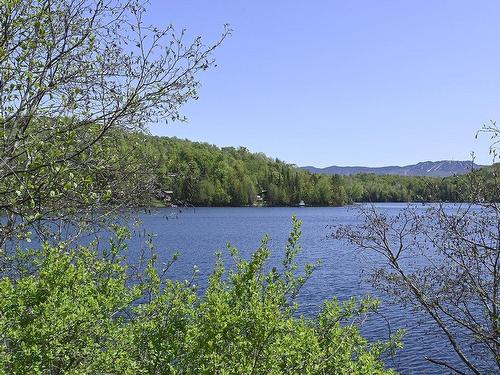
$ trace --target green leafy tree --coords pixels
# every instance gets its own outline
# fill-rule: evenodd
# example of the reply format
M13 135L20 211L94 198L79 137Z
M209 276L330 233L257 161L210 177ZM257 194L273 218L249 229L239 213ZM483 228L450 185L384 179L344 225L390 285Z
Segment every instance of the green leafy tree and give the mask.
M51 220L49 227L64 220L73 220L77 211L81 226L91 218L82 218L87 213L105 211L111 195L109 187L114 184L119 192L114 202L134 206L141 186L143 193L153 190L155 167L147 169L141 158L127 158L121 153L115 139L116 131L142 130L147 123L158 120L184 120L178 109L182 104L197 96L197 73L212 65L211 53L229 33L227 28L220 39L210 46L204 45L200 38L185 43L184 31L176 32L172 26L162 29L146 25L143 20L145 9L139 1L49 0L36 1L0 0L0 206L4 219L0 225L0 245L20 234L24 236L30 226L40 232L44 221ZM143 183L130 190L130 178L139 174Z

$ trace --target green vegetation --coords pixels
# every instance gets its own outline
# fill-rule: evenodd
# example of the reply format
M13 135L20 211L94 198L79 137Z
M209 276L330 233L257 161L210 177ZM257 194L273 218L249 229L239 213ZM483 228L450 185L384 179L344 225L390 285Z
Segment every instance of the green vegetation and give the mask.
M142 173L145 161L133 154L120 154L112 137L113 132L141 131L152 121L183 120L180 109L184 103L197 97L198 75L213 65L212 53L230 33L226 26L218 39L208 46L198 37L190 40L172 26L162 29L143 24L145 9L138 1L50 0L0 0L0 149L0 206L3 219L0 223L0 247L16 236L25 237L30 230L45 239L58 237L53 223L76 223L81 227L107 219L107 214L121 207L137 206L147 199L154 180L146 173Z
M241 258L235 248L228 249L234 264L227 268L220 254L204 294L191 283L169 280L154 250L135 265L126 263L127 230L116 226L118 209L150 204L165 191L172 189L177 199L189 204L224 205L256 204L257 195L263 192L269 205L294 204L303 199L309 204L342 204L362 200L453 200L462 198L469 177L439 180L366 176L345 177L313 175L288 164L240 149L223 148L142 134L146 125L159 120L184 120L179 111L183 103L197 97L198 74L214 64L211 54L231 32L226 27L217 41L207 46L198 37L187 43L184 31L148 27L143 22L145 9L138 1L0 0L0 263L0 373L17 374L283 374L390 374L380 358L400 347L400 332L385 342L370 343L360 335L360 322L379 305L374 299L326 301L319 316L308 318L299 315L295 298L316 267L306 264L301 272L295 259L299 251L300 224L296 219L280 266L269 269L267 238L249 260ZM107 247L99 234L112 227L115 233ZM80 239L96 238L89 246L82 246ZM488 179L487 171L475 177Z
M187 43L184 31L151 27L143 23L145 9L138 1L0 0L0 227L0 374L283 374L377 374L388 373L380 357L399 347L399 335L386 342L369 343L359 332L360 321L379 304L371 299L326 302L320 315L309 319L298 315L295 297L316 266L307 264L301 273L295 260L299 249L300 225L296 220L280 267L269 269L269 249L265 240L249 261L241 258L235 249L229 249L235 264L226 269L220 255L207 290L203 293L190 284L167 279L155 252L133 265L126 262L127 231L116 226L118 210L148 204L171 183L182 199L199 204L250 204L264 181L270 203L289 203L302 196L293 194L292 178L298 178L297 190L303 188L299 175L282 176L295 168L244 152L229 149L222 151L175 140L169 150L160 140L139 134L147 124L159 120L184 120L178 109L197 94L197 74L213 65L212 53L231 31L226 27L218 40L207 46L198 37ZM317 201L327 203L328 184L316 183ZM112 228L116 232L108 247L100 235ZM90 237L96 240L86 247L81 244Z
M353 299L341 303L334 299L325 303L320 314L314 319L298 318L295 297L314 270L315 265L306 265L304 271L299 271L295 258L299 251L300 223L294 217L293 226L280 269L265 270L270 253L266 237L250 260L242 259L235 248L228 249L235 264L227 269L220 253L204 296L198 296L194 284L164 279L153 257L138 275L140 282L129 284L130 270L124 263L126 231L119 228L103 256L98 256L94 246L72 249L62 245L55 247L45 245L41 248L24 253L24 265L16 279L3 277L0 282L0 372L15 374L37 373L42 374L250 374L388 374L393 372L385 368L379 356L399 347L400 332L388 342L369 343L360 335L357 323L367 314L377 309L377 301L367 298L357 301Z
M129 134L123 133L118 135L120 153L124 155L136 155L142 160L149 160L142 170L156 173L156 190L173 190L174 198L183 203L206 206L238 206L260 204L256 195L262 195L268 205L297 205L302 199L309 205L343 205L355 202L400 202L465 201L470 193L471 175L442 178L421 177L383 176L371 174L362 174L351 176L330 176L313 174L276 159L272 159L261 153L252 153L243 147L227 147L219 148L212 145L173 138L149 136L144 134ZM492 173L492 168L486 168L473 174L487 179Z

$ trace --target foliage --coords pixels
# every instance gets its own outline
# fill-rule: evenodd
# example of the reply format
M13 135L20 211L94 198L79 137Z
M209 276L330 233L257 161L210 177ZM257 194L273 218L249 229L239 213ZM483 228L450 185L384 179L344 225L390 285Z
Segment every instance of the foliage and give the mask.
M119 228L108 249L102 250L97 241L87 246L76 245L83 235L91 233L92 225L117 220L112 214L122 208L150 203L152 197L173 182L177 193L186 201L207 204L251 204L263 188L270 204L287 204L304 196L324 205L331 201L330 182L320 177L296 172L288 165L252 155L243 149L208 150L203 147L179 147L174 154L166 153L161 141L141 135L148 122L185 120L179 111L182 104L197 97L197 74L213 65L212 53L230 32L226 27L216 43L206 46L199 37L186 44L184 32L144 25L144 8L138 0L0 0L0 317L0 372L16 374L205 373L345 373L374 374L391 373L384 368L381 355L399 346L398 336L385 343L370 343L359 334L359 321L378 306L372 299L326 302L321 314L314 319L298 316L295 297L315 267L308 264L300 275L295 260L300 235L299 222L295 221L281 270L268 268L269 250L265 240L249 261L239 257L235 248L230 250L236 264L227 271L220 256L204 295L191 284L165 279L154 255L137 273L123 260L127 233ZM26 248L32 237L38 245ZM182 178L171 180L173 173Z
M239 374L244 373L267 374L388 374L380 358L382 354L399 346L399 335L387 343L370 343L359 334L359 320L378 307L377 301L367 298L357 302L353 299L341 303L336 300L326 302L320 315L313 319L297 315L296 295L315 267L309 264L300 273L295 258L299 251L300 223L295 218L281 270L267 266L270 254L266 238L248 261L240 257L236 249L229 248L235 266L227 268L220 253L206 291L201 296L191 283L164 279L153 257L139 275L140 282L129 283L130 272L123 260L126 232L120 228L109 249L100 256L93 246L72 249L66 246L53 247L46 245L29 253L24 264L29 266L18 279L4 277L0 282L0 371L13 374L36 373L53 374L62 373L95 374L99 373L190 374Z
M226 28L220 39L210 46L204 45L199 37L186 44L184 31L176 32L172 26L162 29L143 24L145 8L138 1L58 0L0 0L0 197L0 214L6 218L0 225L0 246L19 235L24 237L28 231L36 230L43 239L54 234L53 225L62 221L74 221L77 216L80 227L90 220L95 223L95 215L102 217L110 210L110 195L117 196L112 207L136 205L152 186L153 176L143 167L147 161L117 153L112 131L141 130L148 123L159 119L184 120L178 109L182 104L197 96L197 74L213 64L211 53L230 32Z
M333 205L338 206L358 202L394 202L465 201L469 200L471 183L469 175L443 178L419 177L364 174L349 176L312 174L295 166L276 159L271 159L260 153L252 153L243 147L238 148L228 147L219 148L212 145L165 137L155 137L143 134L122 134L117 136L120 140L120 154L126 155L135 153L151 161L147 169L156 173L156 190L173 190L175 199L184 204L211 206L237 206L258 204L257 195L263 195L268 205L297 205L302 199L309 205ZM488 180L491 185L495 182L491 175L500 168L500 164L474 172L475 176Z

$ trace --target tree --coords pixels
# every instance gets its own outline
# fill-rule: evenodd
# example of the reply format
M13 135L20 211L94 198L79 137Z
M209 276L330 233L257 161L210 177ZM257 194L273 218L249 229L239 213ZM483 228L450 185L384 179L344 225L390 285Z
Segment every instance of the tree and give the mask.
M172 26L162 29L147 25L143 21L145 9L139 1L63 0L0 0L0 205L2 216L8 217L0 224L0 245L35 226L41 235L43 222L75 218L77 210L81 225L89 220L88 214L97 211L102 218L115 190L121 191L114 203L124 205L138 203L133 199L142 195L121 182L140 179L142 192L153 189L154 168L146 169L143 164L123 162L123 153L116 152L116 131L142 131L149 122L160 120L185 120L179 112L180 105L197 96L197 73L213 65L211 54L229 33L227 26L220 39L210 46L204 45L199 37L186 44L184 31L176 32Z
M363 207L359 210L364 223L357 227L338 226L335 237L339 239L345 238L360 248L378 253L385 259L386 266L375 271L371 278L376 286L401 302L412 306L429 316L444 336L450 347L457 355L462 366L428 355L426 360L463 375L468 371L476 374L500 371L500 193L499 164L483 171L475 171L467 176L469 203L451 207L443 204L432 206L423 212L410 205L395 216L388 216L381 213L374 207ZM494 129L494 136L498 137L498 129Z

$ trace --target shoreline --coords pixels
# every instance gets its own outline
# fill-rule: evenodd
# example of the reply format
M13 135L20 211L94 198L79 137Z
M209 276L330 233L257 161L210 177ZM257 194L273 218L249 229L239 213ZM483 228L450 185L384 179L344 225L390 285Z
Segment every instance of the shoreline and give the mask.
M159 205L139 206L138 209L159 208L177 208L181 209L192 208L333 208L348 207L360 205L373 204L399 204L403 205L414 204L422 205L441 204L472 204L472 202L460 201L453 202L449 201L445 202L441 201L411 201L407 202L389 201L381 201L379 202L355 202L344 205L307 205L303 206L295 205L239 205L241 206L233 205L183 205L171 206Z

